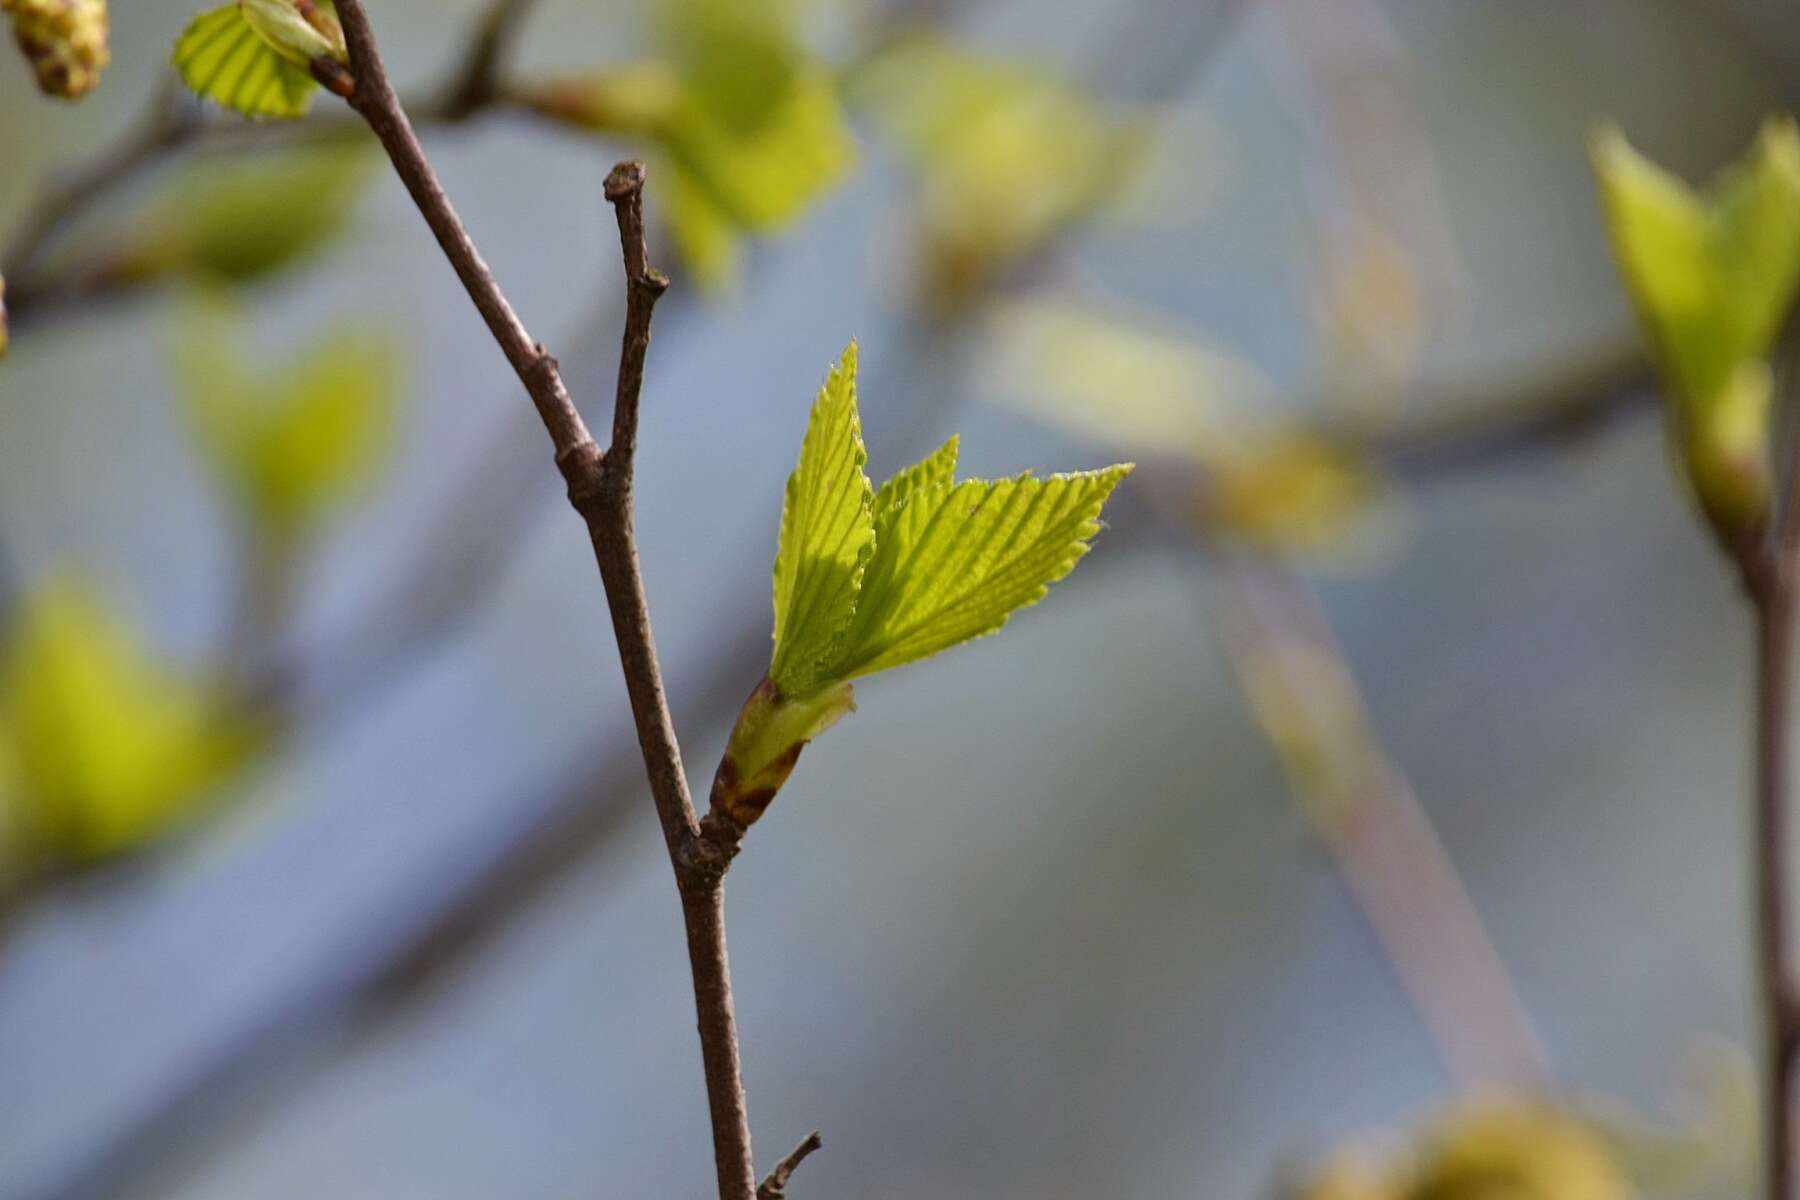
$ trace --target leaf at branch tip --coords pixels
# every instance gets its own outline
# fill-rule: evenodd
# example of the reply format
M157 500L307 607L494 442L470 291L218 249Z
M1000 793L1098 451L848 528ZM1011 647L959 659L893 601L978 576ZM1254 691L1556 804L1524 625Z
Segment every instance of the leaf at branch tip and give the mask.
M399 354L389 341L358 332L337 333L318 341L292 361L272 370L253 369L235 354L228 325L197 320L177 346L178 373L195 438L211 467L265 537L283 543L299 538L348 498L383 464L391 447L399 400Z
M877 494L866 477L855 390L856 349L853 342L814 405L799 464L788 484L774 572L775 644L770 670L740 713L714 781L712 808L743 827L757 819L791 772L804 745L853 709L852 679L924 658L1002 627L1014 612L1039 600L1090 548L1104 503L1132 466L1065 475L956 482L957 438L887 481Z
M878 529L896 508L908 502L915 494L941 484L952 484L959 453L959 437L953 434L942 447L920 462L898 472L883 484L874 498L872 511Z
M0 358L4 358L8 350L10 337L9 322L5 301L5 278L0 275Z
M259 744L261 731L233 712L222 693L153 662L91 590L64 578L42 587L27 603L6 655L0 688L0 757L10 761L11 787L0 787L0 798L11 810L3 821L36 859L78 866L145 847L195 817Z
M791 697L811 694L825 678L819 672L851 620L864 568L874 548L873 489L863 467L866 462L856 398L857 347L853 341L829 376L812 409L798 464L787 482L773 582L775 622L774 647L769 676L782 693Z
M1763 521L1773 489L1769 449L1769 405L1761 375L1800 283L1800 137L1791 118L1766 122L1749 156L1701 194L1633 150L1616 127L1601 128L1590 140L1591 155L1616 260L1637 317L1653 349L1670 401L1670 422L1688 465L1688 476L1710 521L1730 541Z
M1016 610L1034 604L1086 554L1100 527L1099 514L1107 498L1133 467L1125 464L1098 471L996 480L942 481L920 490L888 510L876 527L876 548L864 575L852 626L832 664L831 675L850 679L913 662L1000 629Z
M207 163L194 166L154 202L117 252L113 270L116 277L141 282L173 273L206 282L249 283L316 255L348 227L360 195L375 173L376 157L363 147L320 146L282 149L250 155L228 164Z
M175 45L173 63L187 87L200 97L252 118L294 119L306 114L318 85L307 65L314 57L346 60L341 31L335 31L336 19L307 0L236 0L195 17Z

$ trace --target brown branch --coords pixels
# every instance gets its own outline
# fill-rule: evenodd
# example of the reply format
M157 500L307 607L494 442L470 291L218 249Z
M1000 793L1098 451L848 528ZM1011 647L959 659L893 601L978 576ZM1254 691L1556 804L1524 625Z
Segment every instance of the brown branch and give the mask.
M1796 1067L1800 1065L1800 980L1793 957L1790 923L1791 887L1788 865L1790 841L1790 720L1795 603L1791 558L1782 558L1751 585L1757 615L1756 762L1754 850L1759 980L1764 1005L1769 1066L1765 1104L1765 1161L1769 1200L1796 1200Z
M43 191L11 236L0 259L0 273L12 281L8 304L15 318L30 307L35 290L29 274L34 263L62 228L129 180L196 136L199 126L196 118L183 108L178 83L158 88L142 118L118 142Z
M0 273L10 281L9 306L16 321L35 319L39 307L128 290L131 284L89 264L79 264L67 277L42 275L34 270L37 261L60 233L105 198L182 150L212 148L232 151L337 138L359 129L361 122L322 116L296 122L206 122L186 99L181 84L173 79L157 90L144 116L127 134L63 180L45 189L9 238L0 259ZM406 110L422 124L457 124L498 106L503 97L497 74L510 40L522 26L530 0L495 0L471 33L457 71L437 90L443 98L406 105ZM330 64L319 64L326 72L319 82L341 94L343 82L329 71Z
M1800 436L1789 430L1790 464L1781 505L1773 528L1746 539L1737 552L1739 568L1756 616L1755 757L1753 852L1758 982L1763 1010L1767 1064L1764 1106L1764 1163L1767 1200L1796 1200L1800 1176L1800 1117L1795 1084L1800 1081L1800 962L1796 961L1792 939L1791 808L1793 650L1800 585Z
M820 1132L815 1131L810 1134L789 1154L783 1158L758 1186L755 1200L785 1200L787 1185L793 1173L806 1158L823 1146Z
M668 282L648 265L642 218L643 166L623 162L607 177L605 194L616 210L627 280L627 308L610 448L602 455L567 392L555 361L524 329L446 196L389 81L361 0L339 0L338 13L344 28L355 85L349 102L371 127L495 339L527 389L551 439L573 505L586 522L609 605L639 744L682 901L712 1123L715 1163L721 1200L755 1200L754 1168L737 1039L725 935L722 880L730 859L700 835L658 665L634 534L632 488L639 403L654 306Z
M361 5L352 1L341 12L356 87L348 102L370 126L494 338L520 378L550 436L559 462L587 451L599 453L563 382L555 360L530 336L500 288L447 197L388 78Z
M454 122L466 120L499 99L498 77L500 64L521 28L528 9L535 0L493 0L477 26L442 107L445 119Z

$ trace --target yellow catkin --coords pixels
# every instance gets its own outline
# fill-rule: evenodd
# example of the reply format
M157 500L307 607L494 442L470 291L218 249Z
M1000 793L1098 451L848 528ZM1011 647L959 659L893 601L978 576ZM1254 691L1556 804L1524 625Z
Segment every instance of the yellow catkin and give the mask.
M16 43L35 69L40 89L49 95L75 101L93 90L109 61L107 0L0 0L0 9L11 16Z

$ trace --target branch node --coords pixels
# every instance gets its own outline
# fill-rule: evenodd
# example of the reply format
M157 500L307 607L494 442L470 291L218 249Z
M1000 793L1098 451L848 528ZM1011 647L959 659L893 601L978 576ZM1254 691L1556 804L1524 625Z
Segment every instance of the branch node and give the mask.
M819 1131L813 1131L790 1154L783 1158L758 1186L756 1194L757 1200L785 1200L787 1184L796 1168L810 1155L821 1148L823 1143Z
M354 76L348 67L335 59L325 56L317 56L310 60L310 72L314 79L328 91L348 101L353 100L356 89Z

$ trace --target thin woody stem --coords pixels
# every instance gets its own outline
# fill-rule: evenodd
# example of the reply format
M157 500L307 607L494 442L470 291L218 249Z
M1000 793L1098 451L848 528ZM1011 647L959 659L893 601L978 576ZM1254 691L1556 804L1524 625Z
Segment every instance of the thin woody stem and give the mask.
M756 1184L735 1021L723 910L723 879L731 854L702 835L693 807L658 664L635 540L632 495L639 404L654 307L668 282L648 264L642 217L643 166L622 162L606 180L606 196L616 209L626 273L627 308L610 448L602 454L570 397L554 358L528 335L442 188L389 81L361 0L340 0L337 8L348 44L353 85L347 101L370 125L487 326L523 383L551 439L572 505L584 517L605 590L641 752L682 901L712 1126L720 1200L755 1200Z
M1800 1073L1800 967L1795 962L1792 936L1791 823L1791 749L1792 663L1797 601L1796 572L1800 565L1800 515L1791 478L1788 499L1774 538L1752 538L1738 551L1745 584L1756 613L1755 785L1752 829L1758 982L1762 1002L1767 1062L1764 1109L1765 1183L1767 1200L1796 1200L1797 1170L1796 1075Z

